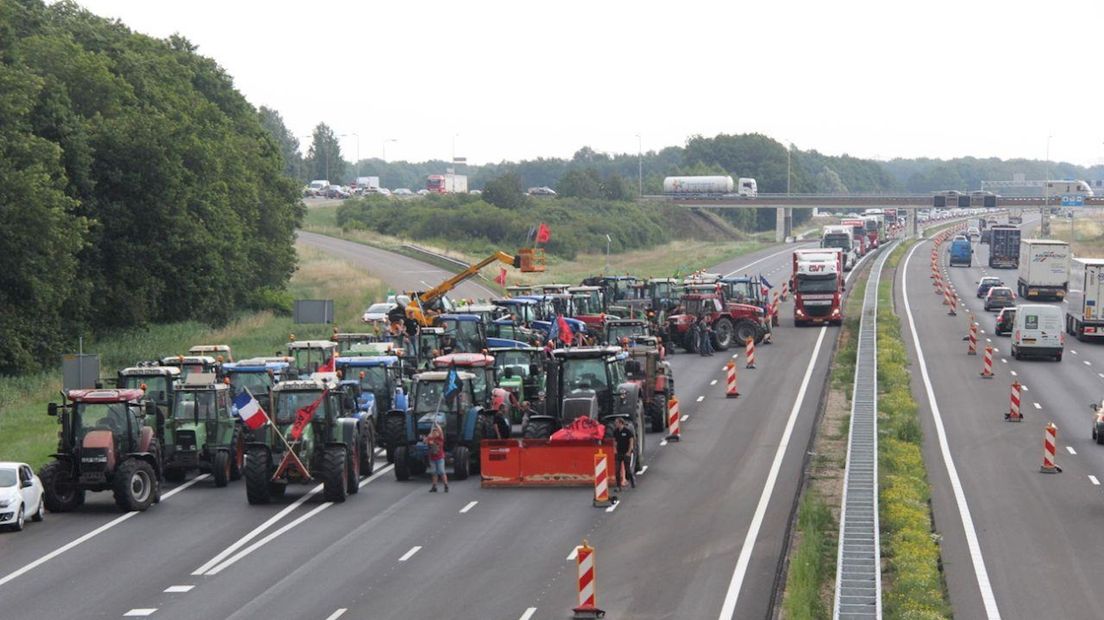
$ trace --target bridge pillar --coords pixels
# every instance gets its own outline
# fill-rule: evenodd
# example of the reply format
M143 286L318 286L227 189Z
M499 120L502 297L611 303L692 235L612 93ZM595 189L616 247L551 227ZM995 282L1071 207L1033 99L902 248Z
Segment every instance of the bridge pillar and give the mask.
M784 242L786 235L786 220L785 216L786 208L782 207L778 207L776 210L776 242L779 243Z
M789 207L785 209L784 222L784 237L789 237L793 235L793 207Z

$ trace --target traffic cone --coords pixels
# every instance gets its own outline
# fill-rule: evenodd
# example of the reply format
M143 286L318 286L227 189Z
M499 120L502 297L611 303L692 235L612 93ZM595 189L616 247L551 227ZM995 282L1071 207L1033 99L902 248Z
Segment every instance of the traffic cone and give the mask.
M1009 413L1005 415L1005 420L1011 422L1022 422L1023 418L1020 410L1021 398L1021 384L1015 379L1011 385L1010 404L1010 409Z
M755 345L754 338L749 337L745 342L745 354L747 358L746 367L748 369L752 369L756 368L755 363Z
M983 378L990 379L993 377L992 367L993 361L993 347L988 345L985 348L982 371L979 375Z
M977 341L978 323L971 321L970 326L970 330L968 336L968 348L967 355L977 355Z
M957 298L953 290L949 289L947 291L947 305L949 306L947 315L951 316L957 316Z
M681 417L679 405L677 398L671 398L668 402L668 416L669 434L665 439L670 442L676 442L680 441L680 427Z
M1059 473L1063 470L1056 464L1056 445L1057 427L1051 422L1046 426L1044 437L1044 449L1043 462L1041 468L1041 473Z
M595 454L594 461L595 466L594 485L594 496L593 505L596 507L606 507L610 505L609 489L608 484L609 472L607 455L604 451L600 451Z
M729 361L726 365L727 380L726 383L726 398L738 398L740 395L737 389L737 371L735 362Z
M596 606L596 578L594 548L589 546L588 541L584 539L578 550L576 559L577 563L577 570L578 604L573 610L574 618L579 619L599 618L604 617L605 612Z
M788 282L784 281L781 288L781 295L780 297L782 301L787 301L788 289Z

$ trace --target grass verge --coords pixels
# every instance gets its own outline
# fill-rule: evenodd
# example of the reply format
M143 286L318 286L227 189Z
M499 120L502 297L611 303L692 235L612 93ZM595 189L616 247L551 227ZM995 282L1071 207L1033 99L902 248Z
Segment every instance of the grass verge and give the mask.
M205 343L230 343L237 358L274 353L283 348L290 333L295 333L298 339L329 336L333 327L321 325L294 325L291 318L267 312L245 313L226 326L215 328L194 321L152 326L118 333L85 343L85 351L101 354L101 374L106 377L114 376L116 370L142 360L154 359L183 352L191 345ZM12 377L0 377L0 459L28 462L37 469L56 448L56 419L46 416L46 403L60 400L61 378L58 370ZM299 245L298 249L300 258L299 268L292 278L288 291L297 299L334 299L336 316L347 326L354 325L364 307L385 292L380 282L348 263L331 258L319 251Z

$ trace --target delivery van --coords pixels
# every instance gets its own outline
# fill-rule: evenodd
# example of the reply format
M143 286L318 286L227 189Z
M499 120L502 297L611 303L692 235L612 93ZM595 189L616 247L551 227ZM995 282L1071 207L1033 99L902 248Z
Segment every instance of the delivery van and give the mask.
M1012 356L1018 360L1027 357L1051 357L1056 361L1061 361L1063 353L1065 336L1064 327L1064 313L1060 306L1039 304L1025 304L1017 307L1012 336L1011 348Z

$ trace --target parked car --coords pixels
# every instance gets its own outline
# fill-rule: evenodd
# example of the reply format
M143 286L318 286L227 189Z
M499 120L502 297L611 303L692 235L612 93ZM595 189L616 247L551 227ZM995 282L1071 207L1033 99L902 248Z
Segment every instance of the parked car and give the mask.
M1011 336L1014 325L1015 317L1017 310L1015 306L1009 306L1001 309L995 321L994 332L997 336Z
M351 193L341 186L332 185L325 189L322 195L326 198L337 199L345 199L351 197Z
M430 192L429 190L422 188L424 189L421 189L417 190L416 194L420 196L424 196L429 194Z
M397 188L391 192L395 196L412 196L416 194L408 188Z
M556 196L557 194L554 190L546 186L537 187L529 188L528 194L534 196Z
M366 309L362 315L362 321L368 323L378 321L383 322L387 322L388 318L388 314L397 304L393 302L379 302L373 304Z
M28 464L13 462L0 462L0 527L21 532L28 516L32 521L41 522L44 518L44 493L41 481Z
M980 278L976 292L978 298L985 298L991 288L998 286L1004 286L1003 282L999 277L989 276Z
M991 311L1015 305L1015 294L1010 288L1001 286L995 286L990 288L985 298L984 307L985 311Z
M976 227L970 227L967 232L967 236L971 241L979 238L981 234L979 229Z

